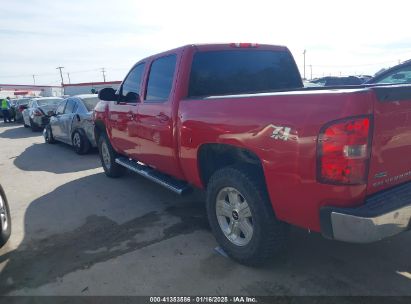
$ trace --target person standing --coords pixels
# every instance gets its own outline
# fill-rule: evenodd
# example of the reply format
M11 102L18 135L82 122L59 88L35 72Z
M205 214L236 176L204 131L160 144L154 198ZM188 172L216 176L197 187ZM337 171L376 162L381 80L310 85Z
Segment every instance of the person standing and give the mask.
M11 108L10 103L8 99L3 99L1 102L1 108L3 116L4 122L7 123L7 122L11 122L11 119L9 114L10 108Z

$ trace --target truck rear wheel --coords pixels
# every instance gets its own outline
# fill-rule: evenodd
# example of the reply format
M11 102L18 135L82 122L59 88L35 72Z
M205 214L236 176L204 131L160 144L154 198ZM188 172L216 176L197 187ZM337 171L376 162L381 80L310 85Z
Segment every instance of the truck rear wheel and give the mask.
M208 217L213 233L222 249L232 258L242 264L253 266L261 265L271 258L277 253L284 249L287 239L288 225L276 219L265 188L263 177L254 167L242 166L244 167L228 167L218 170L210 179L207 189L207 209Z
M99 138L98 146L99 150L99 153L102 165L106 175L113 178L119 177L123 175L125 171L125 168L116 163L115 160L118 155L112 147L106 135L102 134Z

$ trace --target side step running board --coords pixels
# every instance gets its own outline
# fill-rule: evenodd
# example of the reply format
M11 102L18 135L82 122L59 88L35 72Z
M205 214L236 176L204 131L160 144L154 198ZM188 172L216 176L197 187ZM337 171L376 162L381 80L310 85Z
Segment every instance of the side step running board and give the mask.
M119 157L115 159L116 163L140 175L149 179L180 195L185 194L191 190L191 187L186 183L178 180L172 177L166 175L147 166L137 162L129 159L125 157Z

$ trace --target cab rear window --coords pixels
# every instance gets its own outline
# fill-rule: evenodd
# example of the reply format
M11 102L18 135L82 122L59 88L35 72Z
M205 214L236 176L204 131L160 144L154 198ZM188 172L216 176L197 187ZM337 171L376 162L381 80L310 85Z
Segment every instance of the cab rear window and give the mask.
M299 72L290 54L285 51L247 50L235 50L230 51L212 51L198 52L194 55L190 77L189 90L188 97L202 97L207 96L240 94L266 92L285 89L300 88L302 84Z

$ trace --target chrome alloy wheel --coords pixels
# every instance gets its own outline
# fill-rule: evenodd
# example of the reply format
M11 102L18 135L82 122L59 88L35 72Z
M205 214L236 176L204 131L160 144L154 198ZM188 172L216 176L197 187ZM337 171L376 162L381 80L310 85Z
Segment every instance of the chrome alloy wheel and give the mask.
M104 164L107 169L110 169L111 167L111 158L107 144L106 140L105 142L104 140L101 145L101 153Z
M80 134L77 132L76 132L73 137L73 145L78 148L82 147L81 146L81 141Z
M8 227L8 216L6 207L2 197L0 195L0 219L1 227L2 231L6 231Z
M243 195L236 189L231 187L225 187L219 191L216 200L216 214L219 225L222 231L229 241L235 245L240 246L245 246L251 241L254 230L251 210Z

